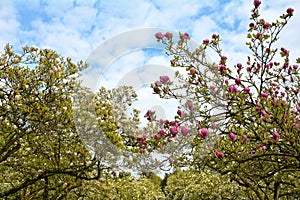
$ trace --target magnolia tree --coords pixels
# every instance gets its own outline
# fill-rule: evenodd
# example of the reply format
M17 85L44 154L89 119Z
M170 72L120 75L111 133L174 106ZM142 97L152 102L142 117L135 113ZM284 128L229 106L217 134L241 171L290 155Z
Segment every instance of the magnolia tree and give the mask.
M289 58L289 51L283 47L277 49L274 45L278 39L279 34L293 15L294 10L290 7L275 22L267 22L261 16L259 11L261 2L258 0L254 0L251 15L246 44L252 53L247 58L247 63L238 63L233 66L227 66L227 58L223 53L220 45L221 39L219 35L213 34L211 39L205 39L201 45L194 50L190 49L188 43L190 37L187 33L179 35L180 39L176 42L171 33L159 33L155 35L158 41L166 45L166 51L168 55L172 55L171 66L186 69L187 75L176 73L180 84L174 84L167 75L161 76L159 81L152 84L153 91L162 98L174 98L179 100L180 105L174 120L162 120L158 121L152 116L152 112L148 111L145 116L149 121L157 121L159 131L154 134L151 139L144 137L137 137L142 152L160 147L172 143L189 143L181 149L181 154L170 159L170 163L176 166L192 167L198 170L209 169L222 175L229 175L230 179L242 187L253 192L257 199L274 199L294 197L300 196L300 157L299 153L300 141L299 130L300 132L299 69L300 58L296 59L295 65ZM205 54L208 49L215 51L220 59L218 63L211 63L206 60Z
M217 173L213 173L208 170L205 171L190 170L186 171L176 171L167 178L166 185L163 189L167 200L176 199L180 200L184 199L188 200L193 199L204 199L202 200L211 199L254 199L254 195L253 192L244 189L240 186L235 183L230 181L229 175L221 176Z
M66 58L49 49L40 49L33 47L24 47L22 53L16 53L8 44L0 55L0 172L0 198L19 199L54 199L65 198L72 199L70 195L74 189L81 187L83 180L98 179L101 173L106 167L101 165L86 147L77 133L79 127L75 127L72 105L72 97L75 93L78 97L83 93L78 92L80 87L77 79L80 73L87 66L82 62L76 64L72 62L70 58Z

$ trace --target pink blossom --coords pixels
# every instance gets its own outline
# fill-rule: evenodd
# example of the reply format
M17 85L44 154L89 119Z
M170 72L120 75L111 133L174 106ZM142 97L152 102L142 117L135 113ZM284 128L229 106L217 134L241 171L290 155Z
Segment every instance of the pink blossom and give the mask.
M137 140L141 141L143 139L143 135L139 135L138 137L137 135Z
M277 141L279 140L280 136L278 132L274 132L273 137L274 140Z
M216 126L215 122L214 121L211 123L211 127L214 129Z
M217 39L218 35L217 34L213 34L212 37L213 39Z
M240 152L239 152L237 153L239 157L242 153Z
M242 64L241 63L237 63L237 67L240 69L242 69Z
M237 85L241 84L241 82L240 78L236 78L235 81L235 82Z
M251 153L251 154L255 154L256 152L256 150L252 150Z
M170 157L171 158L168 158L169 163L172 165L173 161L174 160Z
M225 65L221 65L220 67L220 71L223 72L226 70L226 66Z
M261 113L263 117L264 116L267 114L266 111L263 110Z
M233 134L235 133L230 132L229 136L231 140L232 141L236 141L237 137L237 135Z
M170 133L174 136L176 136L178 132L178 128L176 125L175 127L171 127L170 129Z
M170 142L172 141L172 138L171 137L167 137L167 141Z
M292 8L288 8L286 11L288 14L292 16L293 15L294 9Z
M160 139L160 135L158 134L154 134L153 138L156 140Z
M170 60L170 62L171 66L175 66L175 61L174 60Z
M159 133L162 137L163 136L165 135L165 131L164 130L160 130Z
M286 51L286 49L282 47L281 50L284 54L288 54L289 53L287 49Z
M146 117L148 121L149 119L149 121L152 120L152 116L153 114L151 110L147 110L146 114L144 115L145 119Z
M140 149L140 153L142 154L146 152L145 151L144 149Z
M223 153L216 150L215 151L216 156L220 159L224 158L224 154Z
M160 76L160 82L164 84L168 83L170 80L168 76Z
M172 38L172 33L168 32L166 32L164 36L168 39L168 40Z
M164 36L161 32L157 32L155 35L156 38L158 39L162 39Z
M248 94L250 92L250 88L248 87L246 87L243 89L244 93Z
M223 61L227 60L227 57L226 56L222 56L221 59Z
M246 143L247 141L248 143L248 139L247 135L243 135L243 137Z
M144 146L146 146L148 144L144 141L139 141L140 144Z
M261 145L261 150L264 151L266 150L266 147L263 145Z
M262 97L267 99L268 97L268 93L262 93L261 95Z
M185 116L183 112L179 109L177 112L177 113L181 118L185 118L183 117Z
M190 37L188 33L184 33L181 37L181 39L190 39Z
M189 110L192 110L193 107L193 103L190 101L187 102L187 103Z
M208 134L208 130L204 128L202 128L199 133L200 137L201 136L204 140Z
M190 70L190 74L191 74L194 75L192 74L197 74L197 71L193 66Z
M256 35L256 38L259 39L259 37L263 36L262 35L261 31L260 33L259 31Z
M233 86L229 86L229 91L232 93L237 93L238 91L237 87L234 85Z
M270 23L266 22L263 26L264 29L269 29L270 25Z
M260 6L261 2L260 0L254 0L253 5L254 3L255 8L258 8Z
M181 127L181 132L183 136L187 136L189 132L189 128L185 126Z
M277 103L279 102L279 98L274 98L274 102Z
M208 45L209 43L209 39L205 39L204 41L203 39L203 44Z
M216 93L216 89L215 86L210 86L210 89L212 93Z

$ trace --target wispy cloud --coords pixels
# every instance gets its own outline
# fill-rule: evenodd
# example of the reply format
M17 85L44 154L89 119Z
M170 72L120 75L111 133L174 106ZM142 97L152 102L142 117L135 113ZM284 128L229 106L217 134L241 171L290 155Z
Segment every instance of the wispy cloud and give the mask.
M87 59L96 65L86 73L86 80L91 87L95 86L97 82L106 87L114 87L125 76L132 71L152 64L169 66L169 58L162 54L150 53L143 48L157 44L152 32L144 33L136 31L145 28L158 28L166 30L189 32L196 43L200 43L204 39L210 37L212 33L219 33L223 39L222 46L226 55L229 59L227 64L231 65L245 61L249 52L245 45L248 26L252 1L232 0L179 0L175 1L171 0L162 1L158 0L134 0L130 1L118 0L114 1L98 0L77 0L69 1L53 0L49 1L43 0L33 0L29 2L24 0L17 0L13 1L0 1L0 47L10 42L17 50L23 45L34 45L42 48L47 47L53 48L63 55L72 57L74 60ZM269 21L273 21L289 7L295 8L295 14L281 35L281 40L277 43L278 47L284 46L291 51L292 59L296 58L300 52L298 32L300 25L300 1L296 0L283 1L263 0L262 5L262 17ZM210 58L215 59L213 53Z

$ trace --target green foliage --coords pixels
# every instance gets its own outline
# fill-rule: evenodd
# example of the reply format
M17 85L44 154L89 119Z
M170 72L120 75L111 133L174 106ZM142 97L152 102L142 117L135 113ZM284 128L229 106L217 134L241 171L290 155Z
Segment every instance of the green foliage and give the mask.
M87 68L83 61L75 65L70 58L65 58L61 56L55 51L47 49L40 50L34 47L24 47L22 55L14 52L11 46L7 45L0 57L0 119L0 197L27 199L57 199L68 195L69 192L81 185L81 180L86 179L90 179L90 172L95 171L95 178L99 175L100 171L92 157L76 133L76 128L72 118L72 103L71 97L78 85L77 78L81 69Z

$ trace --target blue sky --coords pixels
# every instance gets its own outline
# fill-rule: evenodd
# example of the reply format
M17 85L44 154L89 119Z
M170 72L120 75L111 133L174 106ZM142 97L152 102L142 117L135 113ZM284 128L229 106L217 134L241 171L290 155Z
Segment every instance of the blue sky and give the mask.
M17 51L24 45L32 45L42 48L49 47L64 55L72 58L77 61L81 59L86 60L99 46L103 47L101 57L96 60L106 63L104 74L87 73L85 79L91 88L96 84L110 88L115 87L131 70L141 71L143 66L151 64L169 66L169 59L163 53L162 49L156 48L157 52L143 49L156 43L155 37L134 34L124 41L123 45L110 43L109 47L103 44L114 37L122 38L126 32L147 28L154 28L175 31L188 32L197 43L206 38L210 38L213 33L219 33L223 39L222 46L230 64L234 64L238 62L245 62L248 51L245 45L246 32L248 28L250 12L253 0L133 0L129 1L121 0L27 0L0 0L0 45L2 50L5 43L11 43ZM294 16L281 34L281 40L278 44L279 47L283 46L290 50L292 58L296 58L300 53L299 37L300 19L300 0L262 0L262 17L269 21L274 20L289 7L293 7L295 11ZM139 93L142 94L141 100L150 104L157 101L148 93L152 90L139 88ZM137 45L138 49L134 49L129 45Z

